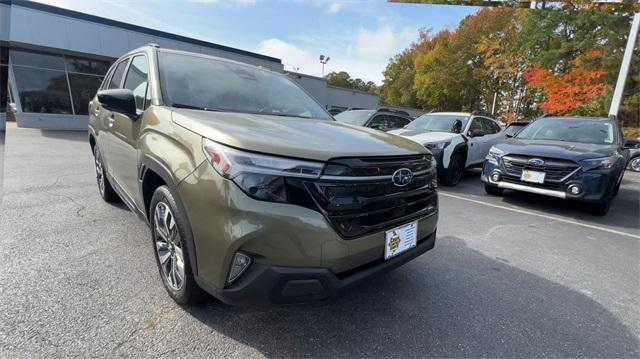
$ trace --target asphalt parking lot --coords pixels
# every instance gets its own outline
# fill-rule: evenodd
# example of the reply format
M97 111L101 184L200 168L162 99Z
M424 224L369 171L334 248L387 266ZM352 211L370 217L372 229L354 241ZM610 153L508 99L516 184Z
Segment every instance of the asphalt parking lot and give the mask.
M165 293L158 276L147 226L122 205L109 205L100 200L95 182L92 159L85 133L17 129L10 123L6 135L3 198L0 221L0 357L139 357L144 356L251 357L555 357L637 358L640 354L640 175L628 172L608 217L597 217L581 211L576 204L526 194L508 193L504 198L485 195L476 172L469 172L458 187L440 189L440 218L436 248L397 270L359 286L331 303L301 306L253 309L230 307L212 299L201 305L184 309L173 303Z

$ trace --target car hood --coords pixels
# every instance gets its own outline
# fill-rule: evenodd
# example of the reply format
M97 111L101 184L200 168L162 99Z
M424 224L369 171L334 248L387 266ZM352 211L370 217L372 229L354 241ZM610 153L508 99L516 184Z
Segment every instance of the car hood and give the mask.
M459 135L454 133L446 132L437 132L425 130L401 129L390 131L388 133L399 135L412 140L421 144L438 142L447 141L452 139Z
M559 141L539 140L528 140L512 138L496 146L507 154L517 154L521 155L554 158L576 161L586 159L603 157L612 155L616 151L616 147L612 145L601 145Z
M324 161L338 157L394 156L429 153L424 147L403 138L383 132L363 127L357 127L330 120L321 120L253 114L224 112L212 112L184 109L173 110L172 117L175 123L214 141L230 146L250 151L313 160Z

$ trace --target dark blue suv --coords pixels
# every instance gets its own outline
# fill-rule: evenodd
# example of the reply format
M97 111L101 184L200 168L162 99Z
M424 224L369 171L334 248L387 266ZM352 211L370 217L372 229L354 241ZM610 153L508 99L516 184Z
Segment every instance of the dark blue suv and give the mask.
M616 121L612 119L577 117L544 117L528 125L515 136L491 148L484 163L481 178L485 185L486 193L499 195L506 189L535 193L554 197L588 202L590 208L595 214L605 215L620 186L629 154L625 148L622 134Z

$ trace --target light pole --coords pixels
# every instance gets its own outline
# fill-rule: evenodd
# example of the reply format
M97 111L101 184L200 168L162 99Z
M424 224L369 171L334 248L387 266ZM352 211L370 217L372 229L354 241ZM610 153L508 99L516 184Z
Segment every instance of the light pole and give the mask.
M322 77L324 77L324 66L330 59L330 57L321 54L319 57L320 62L322 65Z

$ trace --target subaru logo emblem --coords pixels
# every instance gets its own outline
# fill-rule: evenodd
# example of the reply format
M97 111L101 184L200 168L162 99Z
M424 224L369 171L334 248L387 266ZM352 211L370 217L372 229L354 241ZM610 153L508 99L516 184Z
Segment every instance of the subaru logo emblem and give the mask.
M392 181L395 186L402 187L407 185L412 181L413 175L412 171L406 168L401 168L394 172L392 176Z
M542 166L545 164L544 160L537 158L533 158L529 160L528 159L528 164L533 166L540 167L538 166Z

